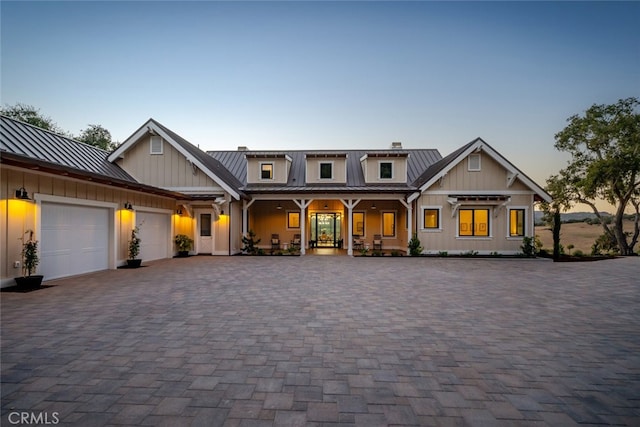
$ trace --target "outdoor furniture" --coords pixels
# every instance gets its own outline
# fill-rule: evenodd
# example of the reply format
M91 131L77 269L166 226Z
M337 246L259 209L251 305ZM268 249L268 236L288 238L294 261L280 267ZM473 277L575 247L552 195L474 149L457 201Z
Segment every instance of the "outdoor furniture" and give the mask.
M380 234L376 234L374 235L373 244L373 250L382 250L382 241L381 236Z
M280 243L279 234L272 234L271 239L271 251L278 250L280 249Z
M361 250L363 247L364 242L360 235L356 234L354 234L353 237L353 249L356 250Z
M301 245L301 235L299 234L294 234L294 236L290 243L291 247L293 248L297 248L299 249Z

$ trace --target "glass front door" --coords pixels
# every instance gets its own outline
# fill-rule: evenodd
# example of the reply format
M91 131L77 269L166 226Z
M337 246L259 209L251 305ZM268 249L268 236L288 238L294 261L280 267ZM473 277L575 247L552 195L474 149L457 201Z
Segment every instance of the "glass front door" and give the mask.
M341 229L342 213L312 213L310 226L311 230L311 240L314 241L316 246L321 247L338 247L342 244Z

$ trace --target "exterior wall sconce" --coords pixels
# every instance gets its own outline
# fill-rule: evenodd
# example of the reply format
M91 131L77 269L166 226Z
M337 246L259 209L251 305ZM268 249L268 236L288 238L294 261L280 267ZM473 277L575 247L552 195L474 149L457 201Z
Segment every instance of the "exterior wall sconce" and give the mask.
M182 208L178 208L176 212L178 215L182 215L183 211L182 212Z
M222 208L220 211L220 215L224 215L224 211Z
M124 203L124 208L128 210L133 210L132 204L128 201Z
M21 189L16 190L15 194L17 199L26 200L31 200L28 195L28 193L24 187L19 188Z

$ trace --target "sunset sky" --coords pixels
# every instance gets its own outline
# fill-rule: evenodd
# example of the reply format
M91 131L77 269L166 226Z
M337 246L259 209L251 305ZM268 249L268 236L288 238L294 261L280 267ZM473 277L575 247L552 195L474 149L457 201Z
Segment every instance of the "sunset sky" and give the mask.
M640 2L118 2L1 2L1 97L4 107L19 102L36 106L62 128L77 134L89 124L99 124L111 131L114 140L123 141L151 116L204 150L233 150L243 144L252 149L386 149L392 141L401 141L405 148L437 148L443 156L479 136L540 184L565 165L567 157L554 151L554 135L565 126L567 118L597 104L611 104L622 98L640 95Z

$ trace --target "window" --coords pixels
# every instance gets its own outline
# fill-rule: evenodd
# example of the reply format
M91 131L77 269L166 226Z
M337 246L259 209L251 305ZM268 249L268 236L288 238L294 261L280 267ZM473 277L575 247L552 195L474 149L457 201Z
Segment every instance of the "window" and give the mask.
M211 214L201 214L200 219L200 236L211 236Z
M392 179L393 175L393 163L391 162L380 162L379 165L379 178L382 179Z
M156 155L160 155L163 154L163 141L161 137L159 136L151 136L150 145L150 154Z
M352 217L353 225L353 229L352 231L354 235L364 236L365 234L365 216L364 212L353 212Z
M481 169L481 159L480 154L470 154L468 158L468 170L471 171L480 171Z
M423 229L440 229L440 208L425 208L423 212L424 212L423 219Z
M509 236L515 237L518 236L525 236L525 209L511 209L509 212Z
M271 163L261 163L261 179L265 180L269 180L273 179L273 164Z
M287 217L287 228L295 229L300 228L300 213L298 212L288 212Z
M383 237L395 237L395 227L396 229L395 212L382 212L383 232Z
M333 178L332 169L333 163L327 162L324 162L320 163L320 179L331 179Z
M459 209L459 236L489 236L489 209Z

